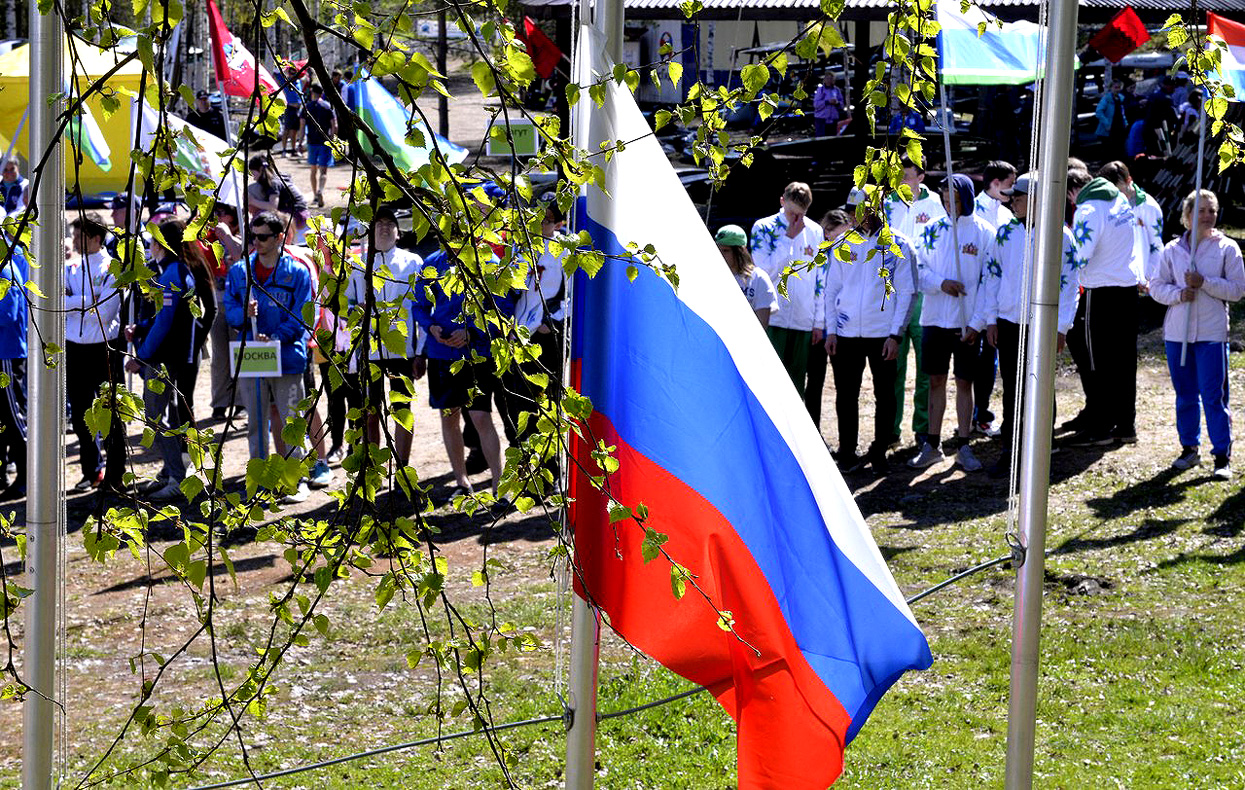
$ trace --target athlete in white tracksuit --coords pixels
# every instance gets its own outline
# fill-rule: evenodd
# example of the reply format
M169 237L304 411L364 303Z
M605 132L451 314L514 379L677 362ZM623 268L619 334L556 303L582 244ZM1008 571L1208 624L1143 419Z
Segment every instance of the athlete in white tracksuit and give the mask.
M1036 180L1035 174L1030 173L1021 176L1008 192L1012 200L1013 219L998 229L996 236L996 258L987 264L984 284L987 320L986 340L997 349L1003 381L1003 421L1001 431L1005 449L999 461L991 470L993 476L1002 476L1009 468L1012 437L1016 432L1017 415L1014 406L1022 348L1020 344L1020 329L1028 320L1024 297L1026 260L1036 260L1036 239L1029 234L1027 224L1030 194ZM1062 349L1075 317L1079 289L1078 260L1070 229L1064 226L1058 311L1058 350Z
M916 254L910 242L900 234L892 234L893 245L898 251L880 247L877 233L864 228L865 237L859 244L845 243L846 262L837 254L831 255L827 267L825 301L826 331L825 346L833 368L840 444L837 458L841 470L850 471L856 466L861 381L866 362L872 374L875 403L873 439L865 458L878 474L886 471L885 456L895 418L895 380L900 336L907 324L916 290L915 266Z
M1117 441L1135 443L1138 289L1136 216L1128 199L1109 180L1100 177L1092 180L1079 193L1073 223L1073 237L1081 263L1080 283L1084 290L1084 320L1089 369L1085 377L1086 397L1085 428L1069 441L1070 445L1106 445Z
M925 296L921 322L924 334L923 366L930 379L930 430L926 443L934 452L919 454L915 465L922 466L937 462L942 456L939 450L941 425L946 403L946 385L948 373L953 372L956 377L958 432L963 453L959 460L966 469L975 470L981 467L967 447L973 413L972 375L976 358L976 336L986 328L985 300L980 288L986 263L995 257L995 231L972 211L972 186L967 177L957 174L953 176L953 189L944 194L944 208L950 208L953 194L964 214L958 217L954 231L949 216L927 227L918 256L918 286Z

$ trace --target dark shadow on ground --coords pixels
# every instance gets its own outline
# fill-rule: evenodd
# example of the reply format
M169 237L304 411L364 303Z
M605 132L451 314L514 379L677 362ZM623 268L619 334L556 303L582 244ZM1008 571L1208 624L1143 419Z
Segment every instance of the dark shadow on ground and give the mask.
M1159 471L1149 479L1139 481L1116 491L1111 496L1089 499L1087 503L1099 518L1107 519L1123 517L1140 510L1168 507L1182 502L1186 497L1188 489L1215 481L1208 470L1204 473L1191 476L1186 472L1168 467ZM1176 480L1183 475L1183 479Z
M125 591L177 581L176 577L169 574L162 574L154 577L140 576L97 591L92 594L97 595ZM274 567L278 555L272 554L239 559L233 563L235 573L240 574L264 568ZM223 578L227 576L229 569L222 563L215 563L211 569L211 575Z
M1232 494L1223 500L1217 508L1207 518L1209 525L1204 531L1206 534L1228 538L1238 537L1245 528L1245 488L1239 488Z
M1160 537L1174 533L1183 525L1191 522L1192 518L1179 518L1177 519L1147 519L1129 533L1119 534L1104 538L1096 538L1074 537L1067 540L1051 551L1052 554L1069 554L1110 548Z
M897 513L909 521L900 528L919 530L1001 513L1007 509L1008 478L992 479L985 472L1004 454L1004 445L997 441L975 441L972 449L984 466L983 470L953 481L948 479L961 471L955 466L947 466L931 476L916 480L928 470L908 468L907 461L916 454L911 447L890 456L890 471L884 480L870 490L862 490L876 479L870 473L845 475L845 480L854 493L858 506L866 517L878 513ZM1114 448L1110 447L1064 448L1051 457L1051 484L1056 484L1082 473Z

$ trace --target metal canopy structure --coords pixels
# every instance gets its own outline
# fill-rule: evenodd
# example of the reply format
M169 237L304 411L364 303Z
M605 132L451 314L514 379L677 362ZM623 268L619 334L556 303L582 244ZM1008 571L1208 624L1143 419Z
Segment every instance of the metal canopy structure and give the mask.
M729 20L768 21L813 19L821 14L820 0L702 0L704 8L696 17L701 20ZM1170 14L1188 12L1188 0L1079 0L1079 23L1088 25L1101 24L1121 9L1130 6L1149 24L1161 24ZM627 18L632 20L684 19L680 0L623 0ZM885 21L887 14L894 10L893 0L847 0L839 21ZM1007 21L1023 19L1036 20L1039 4L1036 0L980 0L977 5ZM579 0L525 0L522 5L527 13L535 18L569 18L571 9ZM1200 10L1245 18L1245 0L1209 0L1198 4Z

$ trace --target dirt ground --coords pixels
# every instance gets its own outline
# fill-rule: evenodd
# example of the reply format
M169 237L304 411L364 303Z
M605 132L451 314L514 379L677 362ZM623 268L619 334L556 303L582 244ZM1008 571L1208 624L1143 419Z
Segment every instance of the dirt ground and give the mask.
M168 650L187 637L195 621L188 595L179 585L158 583L168 577L159 558L119 556L105 567L90 560L83 550L81 528L99 503L95 494L71 494L67 500L70 532L67 551L66 608L70 738L108 722L119 725L134 702L135 683L129 662L146 650ZM1178 449L1173 427L1172 398L1164 365L1153 353L1157 343L1152 335L1143 344L1149 352L1139 377L1138 420L1139 445L1125 448L1065 451L1054 458L1053 474L1067 476L1097 465L1105 472L1131 476L1135 469L1167 465ZM511 566L547 576L551 532L545 515L511 513L496 525L440 511L434 516L442 531L441 553L453 567L478 566L485 551ZM987 480L984 474L967 475L947 462L915 473L901 463L912 453L906 448L896 455L889 477L854 476L847 480L871 523L893 520L904 502L924 497L944 487L961 486L965 496L1004 497L1007 482ZM269 591L291 578L279 545L251 543L232 548L238 585L223 584L217 593L230 605L261 607ZM426 381L417 384L412 465L435 484L434 502L447 495L452 483L436 413L426 405ZM477 146L488 121L488 105L477 98L455 102L451 117L451 140ZM0 703L0 777L16 775L21 749L21 707ZM245 427L237 425L225 437L224 462L229 486L240 486L247 456ZM1058 384L1058 409L1063 417L1074 415L1083 399L1065 353ZM292 515L327 517L337 505L327 491L317 491L304 503L285 510ZM837 447L832 373L827 374L821 429L830 447ZM134 471L141 477L153 475L158 467L157 453L137 447L137 433L132 437ZM328 208L342 204L348 169L340 166L329 173ZM872 438L872 399L867 377L861 412L861 448ZM299 187L308 186L307 166L299 160L279 159L279 166L292 172ZM207 415L209 376L205 365L195 394L200 418ZM12 546L3 547L4 572L21 583L21 568ZM66 479L77 481L75 441L67 435ZM224 659L249 660L245 645L232 645L223 639ZM988 465L997 455L998 442L979 441L979 458ZM903 445L911 447L911 365ZM394 514L409 506L391 495L380 506ZM21 618L11 624L18 646L22 641ZM1001 387L995 387L994 411L1001 415ZM1231 372L1233 388L1240 392L1240 366ZM472 477L478 488L486 485L487 473ZM949 417L942 435L951 433Z

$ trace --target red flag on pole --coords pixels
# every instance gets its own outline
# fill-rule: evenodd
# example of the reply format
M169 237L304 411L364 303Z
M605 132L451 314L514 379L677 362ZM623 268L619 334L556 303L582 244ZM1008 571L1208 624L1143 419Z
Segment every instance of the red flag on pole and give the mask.
M1116 63L1151 38L1142 21L1132 7L1126 7L1114 15L1106 25L1102 28L1089 40L1088 45L1099 52L1112 63Z
M523 30L519 37L526 44L529 55L533 61L537 73L543 80L551 77L556 67L563 57L563 53L557 46L537 25L531 18L525 16L523 22Z
M249 97L261 89L267 93L279 90L276 81L265 67L257 64L254 57L228 29L214 0L207 0L212 46L213 62L218 81L227 95Z

